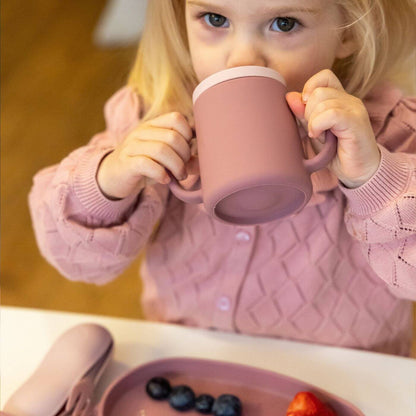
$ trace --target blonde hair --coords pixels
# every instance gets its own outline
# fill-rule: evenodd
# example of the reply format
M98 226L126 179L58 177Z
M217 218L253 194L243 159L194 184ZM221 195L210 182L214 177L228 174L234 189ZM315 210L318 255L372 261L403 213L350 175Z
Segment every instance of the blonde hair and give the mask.
M144 103L145 111L144 119L149 119L166 112L173 111L178 111L190 117L192 105L191 96L193 88L197 85L197 80L193 70L187 42L185 15L185 0L149 0L147 8L146 21L135 62L131 71L128 83L139 93Z
M345 20L345 29L355 42L356 48L355 52L348 58L335 62L333 70L338 75L347 91L361 98L365 96L373 86L382 80L390 80L403 89L405 93L416 94L416 0L335 0L343 12Z
M349 57L335 62L333 69L348 92L362 99L374 85L383 80L390 79L409 94L416 93L416 0L334 0L344 13L345 25L340 29L346 29L345 33L355 41L356 51ZM197 83L188 48L185 18L185 0L150 0L148 4L146 22L135 61L128 82L141 96L145 109L145 120L170 111L179 111L188 116L192 113L191 93Z

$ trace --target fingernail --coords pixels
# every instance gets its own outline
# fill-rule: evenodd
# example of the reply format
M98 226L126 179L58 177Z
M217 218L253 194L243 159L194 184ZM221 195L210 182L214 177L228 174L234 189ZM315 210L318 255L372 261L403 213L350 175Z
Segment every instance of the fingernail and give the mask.
M309 98L309 94L305 93L303 93L302 96L302 100L305 104L307 102Z

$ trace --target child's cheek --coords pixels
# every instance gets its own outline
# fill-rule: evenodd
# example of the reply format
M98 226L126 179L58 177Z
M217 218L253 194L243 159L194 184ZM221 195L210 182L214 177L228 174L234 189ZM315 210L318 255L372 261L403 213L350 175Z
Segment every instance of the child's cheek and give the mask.
M288 91L296 91L301 92L306 82L313 76L324 69L332 69L334 62L334 54L328 50L323 50L319 46L319 42L310 42L307 47L294 50L281 60L279 66L279 71L285 79L286 81Z

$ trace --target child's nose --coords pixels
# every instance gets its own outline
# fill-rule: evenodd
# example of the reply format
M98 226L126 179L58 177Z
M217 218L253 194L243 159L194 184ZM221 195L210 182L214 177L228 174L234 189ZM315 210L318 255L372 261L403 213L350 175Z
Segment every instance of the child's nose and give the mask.
M249 42L240 42L232 45L227 61L227 68L233 68L231 67L250 65L266 66L266 60L263 55L261 50L255 43Z

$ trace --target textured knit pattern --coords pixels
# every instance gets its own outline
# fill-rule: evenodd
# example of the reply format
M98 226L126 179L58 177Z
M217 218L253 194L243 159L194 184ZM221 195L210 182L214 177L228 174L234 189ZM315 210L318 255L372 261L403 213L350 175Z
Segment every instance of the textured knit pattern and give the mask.
M105 107L107 130L94 137L88 145L73 152L58 165L43 170L36 175L30 197L30 204L34 227L40 250L49 261L70 279L102 284L116 277L147 244L146 259L142 265L141 275L144 282L143 305L148 318L197 326L365 349L403 355L409 354L412 326L410 301L416 298L416 100L402 98L399 91L385 84L374 91L365 101L383 158L378 171L365 185L353 190L342 187L326 168L312 175L314 195L306 207L298 215L258 226L232 226L208 217L201 206L184 204L169 193L167 186L156 185L145 188L139 196L111 202L100 193L95 177L100 160L139 122L140 106L138 97L127 87L114 94Z

